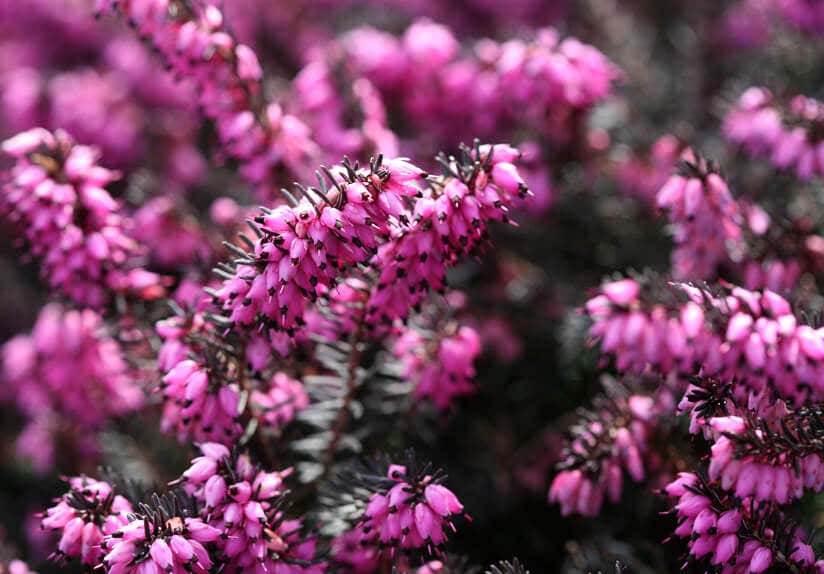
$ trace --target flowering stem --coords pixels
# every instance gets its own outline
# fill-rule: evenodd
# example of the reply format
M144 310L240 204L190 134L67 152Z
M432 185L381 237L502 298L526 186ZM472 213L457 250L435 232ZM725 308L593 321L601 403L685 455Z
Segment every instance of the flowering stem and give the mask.
M274 468L277 462L276 458L270 447L271 446L264 438L258 427L249 438L250 442L250 446L255 452L257 458L268 466ZM251 396L252 389L249 383L246 370L240 357L246 357L245 344L239 348L237 355L238 383L242 391ZM246 405L241 416L241 423L244 429L247 429L253 418L252 411L247 400Z
M365 307L362 307L357 326L350 340L351 352L347 367L346 390L344 397L331 430L332 436L324 456L322 480L327 477L331 469L337 449L350 419L350 406L358 387L357 373L362 357L362 340L366 331L365 318Z

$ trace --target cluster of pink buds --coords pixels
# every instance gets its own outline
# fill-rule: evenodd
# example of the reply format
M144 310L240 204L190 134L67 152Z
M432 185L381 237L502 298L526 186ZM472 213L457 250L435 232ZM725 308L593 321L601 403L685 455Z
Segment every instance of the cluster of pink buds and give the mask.
M778 571L796 572L806 574L819 574L824 571L824 561L816 557L812 547L804 542L797 528L788 523L772 506L755 504L749 499L740 499L729 496L714 483L708 483L693 473L681 473L678 478L665 488L666 493L677 500L674 510L680 523L675 531L676 536L688 539L689 560L703 560L717 567L722 574L758 574L772 568Z
M713 278L720 263L726 261L730 243L740 242L742 237L742 216L739 206L733 198L725 182L712 164L694 154L691 149L682 154L680 173L666 181L657 194L657 206L665 211L674 226L676 248L672 256L673 275L682 280Z
M71 137L63 131L51 132L41 129L32 129L2 143L2 150L16 160L0 192L0 209L15 226L34 257L40 260L41 274L51 287L82 305L101 308L115 294L129 294L148 299L156 299L164 294L161 278L137 266L137 258L140 254L139 246L129 234L129 220L104 187L116 178L115 173L97 165L98 155L93 148L75 144Z
M399 100L410 121L447 144L474 136L483 137L519 125L528 125L531 129L554 136L562 136L570 117L608 97L618 76L616 67L598 50L573 38L561 40L554 29L539 30L532 41L516 39L501 43L491 40L480 41L471 54L461 55L459 42L447 27L422 18L413 23L400 38L369 28L355 30L344 37L342 44L351 67L378 87L386 100Z
M123 86L124 78L116 71L91 69L84 67L51 76L47 73L40 73L30 68L20 68L2 78L3 88L11 94L20 94L17 98L8 98L2 103L5 128L20 131L35 126L57 126L69 132L80 141L99 148L112 165L122 167L133 165L141 155L141 130L142 111L134 97Z
M585 516L598 516L605 497L614 503L620 501L623 485L623 473L625 469L634 482L642 482L647 474L645 470L649 438L660 409L656 409L654 397L636 394L626 397L601 397L595 402L594 410L585 412L580 422L569 429L570 438L562 456L562 460L557 466L560 472L556 475L549 489L549 501L560 505L562 515L579 514Z
M347 277L324 294L319 300L319 304L308 310L306 318L306 332L309 336L320 337L326 340L340 340L345 339L355 333L362 322L366 312L365 308L371 295L372 277Z
M482 64L493 66L501 86L508 86L514 97L508 101L510 114L520 114L519 107L524 106L527 111L526 117L540 120L547 110L558 108L572 110L585 110L608 97L620 75L618 70L598 49L575 38L561 39L556 30L549 28L538 31L532 44L515 39L499 44L487 41L481 42L475 50Z
M348 69L347 63L339 58L331 57L312 61L302 69L293 82L294 113L305 121L312 131L312 138L324 152L325 157L335 160L341 157L367 158L378 153L394 158L398 153L397 137L387 127L386 111L380 94L367 78L354 76Z
M682 153L678 173L666 180L657 192L656 201L659 208L665 210L672 226L676 247L672 255L672 273L677 280L712 280L728 271L736 272L746 287L753 289L769 289L783 294L795 288L802 274L814 271L821 266L821 238L811 233L810 225L800 218L791 225L774 224L767 212L758 205L745 199L733 199L725 181L718 175L716 167L688 149Z
M481 352L481 341L477 332L469 326L461 326L451 323L445 327L434 332L429 332L413 327L406 327L394 344L393 353L399 358L403 365L404 378L415 383L415 397L431 400L439 410L450 409L456 397L474 393L475 362Z
M375 493L371 496L358 529L363 535L362 544L375 546L394 555L396 550L424 549L430 554L440 552L447 539L449 530L454 530L453 520L463 513L463 506L452 492L440 484L442 478L439 473L429 474L429 465L423 467L420 472L408 473L406 466L390 465L388 470L387 490Z
M279 498L285 491L284 479L291 473L291 468L278 472L265 472L254 465L247 454L232 454L227 447L216 443L206 443L199 446L202 455L194 459L179 481L183 487L200 505L203 521L223 533L216 544L229 572L240 572L260 566L266 572L282 572L286 574L314 574L322 571L322 566L314 561L315 541L300 537L301 522L297 520L286 520L279 506Z
M242 529L247 519L255 519L262 516L261 511L268 511L274 506L270 503L285 491L284 478L290 474L290 469L280 472L265 472L257 468L252 462L248 454L232 454L226 446L218 443L204 443L197 446L202 455L194 459L179 481L186 492L205 505L205 511L210 516L220 517L231 528L238 527Z
M800 259L791 258L784 261L777 259L768 259L761 261L749 260L744 264L742 272L742 280L745 286L751 289L767 289L781 293L788 293L798 285L799 278L805 270L805 266Z
M165 572L176 574L209 574L214 562L206 546L220 539L221 531L204 523L201 519L187 516L178 498L172 495L161 497L154 495L151 505L141 503L137 512L131 516L131 521L105 537L101 546L104 553L102 564L108 574L158 574Z
M316 145L310 138L310 130L297 118L284 112L277 103L266 105L262 98L262 69L255 53L249 46L238 42L227 30L222 12L216 3L210 1L193 3L180 0L97 0L98 13L115 12L123 15L142 37L151 42L171 69L180 77L192 81L202 113L214 122L224 153L241 162L240 173L258 188L261 197L270 199L275 189L273 176L283 168L296 175L306 173L310 159L317 155Z
M136 410L143 405L143 392L135 382L118 343L107 334L101 317L92 310L65 310L57 304L50 304L42 310L31 334L16 336L2 347L2 377L4 382L3 399L15 402L20 411L28 420L28 427L21 436L18 444L21 454L32 457L38 469L45 470L53 465L57 454L56 443L65 442L82 451L91 448L91 455L96 449L96 442L89 440L113 418Z
M67 559L79 558L84 565L94 567L99 564L103 555L101 544L105 536L111 535L130 521L128 517L133 510L129 501L116 493L108 483L84 477L75 477L68 480L70 491L55 501L58 503L41 514L41 525L43 529L60 532L60 539L54 556Z
M777 423L761 418L734 416L715 417L709 420L709 426L716 435L716 440L712 447L708 478L720 481L722 488L735 492L736 496L743 499L751 496L760 501L773 501L779 504L784 504L803 495L805 487L819 493L824 487L824 462L822 458L824 443L824 416L820 409L802 409L779 419Z
M182 442L187 436L197 440L209 440L230 444L242 434L243 429L239 420L240 410L240 387L234 382L224 379L225 371L221 366L223 362L216 358L218 364L216 369L211 369L190 359L179 362L167 372L155 392L161 393L165 402L161 427L164 432L175 432Z
M744 285L750 289L767 289L780 293L789 293L799 285L800 278L806 274L817 275L824 266L824 237L816 233L814 226L808 218L799 217L787 222L778 221L774 223L766 212L757 205L741 202L747 224L746 244L746 252L740 261L739 274Z
M331 176L333 187L329 189L306 189L303 200L293 206L282 206L266 212L256 220L260 234L251 254L241 251L234 276L226 279L215 296L234 324L244 326L264 324L275 330L284 329L291 332L304 323L303 315L308 302L335 284L340 272L349 266L367 262L390 232L390 225L401 226L407 210L405 199L420 194L424 173L404 160L390 160L383 162L379 159L363 170L346 163Z
M389 323L406 317L411 306L418 305L431 289L442 290L445 286L445 269L477 250L488 237L488 221L508 221L507 208L515 197L529 193L513 162L518 152L509 146L477 146L475 151L464 149L460 158L441 158L448 175L433 178L403 159L375 160L363 168L346 162L327 173L331 188L321 179L321 189L298 187L304 197L293 206L281 206L256 218L258 236L249 253L239 249L234 272L215 293L215 298L234 325L249 328L264 325L271 333L282 330L293 336L306 323L305 312L309 304L343 281L342 272L361 263L379 270L379 279L367 304L370 324Z
M744 92L725 117L723 129L727 139L740 146L751 155L767 158L775 167L794 171L800 179L805 180L824 175L824 130L824 104L808 97L797 95L785 106L781 105L768 89L752 86Z
M400 235L381 245L371 263L380 273L367 305L368 319L372 325L391 326L395 320L407 318L410 308L418 307L432 290L443 293L446 288L446 269L480 250L489 239L488 223L494 221L512 223L508 215L510 206L518 198L527 197L530 193L515 165L519 155L516 149L507 145L476 145L474 149L462 148L461 158L440 156L439 160L447 175L437 179L427 179L431 192L419 197L408 217L410 224L400 231Z
M303 522L298 519L286 519L282 512L270 513L263 525L262 535L257 539L248 539L246 547L240 545L245 540L240 536L240 542L227 543L225 552L229 552L228 548L231 544L239 554L227 562L226 571L232 574L238 574L252 570L266 572L274 572L286 574L324 574L326 565L316 557L316 541L303 535Z
M219 318L209 313L209 299L202 299L202 287L195 285L193 297L196 302L194 311L177 310L179 314L157 323L156 329L163 341L158 356L158 366L163 375L162 382L154 391L162 395L165 403L162 422L163 431L176 433L181 441L188 438L231 445L243 432L242 422L249 422L253 417L259 426L278 432L295 418L296 414L308 407L309 398L301 382L282 372L271 372L272 343L254 334L244 341L228 340L220 334Z
M194 290L195 309L185 312L179 308L179 314L156 323L156 330L163 342L158 355L158 369L164 376L154 391L162 396L165 404L161 424L163 431L177 434L179 440L209 441L230 444L242 435L241 416L241 379L245 374L245 356L234 348L222 342L215 332L216 326L205 316L210 307L199 284Z
M294 419L297 413L307 408L309 404L309 397L302 383L279 371L271 379L267 388L255 389L250 396L250 404L254 417L264 426L276 430L281 429Z
M625 279L604 284L597 295L586 303L586 312L595 321L590 331L592 339L599 341L604 354L614 358L617 369L641 374L649 369L668 377L687 377L701 374L731 383L731 396L741 404L752 408L772 404L774 398L781 398L791 404L801 405L810 400L821 400L824 395L824 329L801 324L793 314L788 301L771 291L756 292L737 287L725 287L717 294L690 285L675 283L659 286L657 295L651 292L657 287L646 280Z

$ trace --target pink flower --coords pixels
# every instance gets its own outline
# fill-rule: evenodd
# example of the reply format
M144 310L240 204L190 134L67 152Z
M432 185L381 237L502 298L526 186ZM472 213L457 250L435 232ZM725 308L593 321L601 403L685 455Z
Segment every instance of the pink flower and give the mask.
M709 425L714 433L715 442L712 446L709 473L711 479L721 481L723 488L732 489L741 496L754 496L755 500L772 501L783 504L803 495L805 488L816 490L824 483L824 475L819 468L820 457L815 452L817 448L814 444L809 444L802 434L791 438L793 446L765 448L761 445L775 442L786 445L788 428L802 428L810 423L803 410L799 413L790 412L782 417L764 412L765 417L757 423L750 417L745 419L737 416L710 418ZM810 472L802 471L809 466Z
M599 343L604 354L613 358L618 370L643 374L648 368L665 376L693 376L701 373L701 377L733 382L719 389L752 408L768 407L773 396L798 405L824 396L824 387L820 383L819 372L824 355L824 331L800 324L791 313L788 301L770 291L756 292L730 286L719 296L688 285L676 283L668 287L688 298L685 303L672 305L648 301L649 295L633 287L634 297L621 301L622 305L611 305L607 296L616 284L607 283L601 293L590 299L585 308L594 321L589 334ZM717 318L708 322L710 312ZM686 401L684 407L694 403ZM702 423L700 417L693 422Z
M675 240L677 247L673 254L673 274L677 280L715 278L718 266L729 258L728 251L732 246L742 241L742 219L740 206L733 198L724 180L713 170L713 166L701 158L696 157L692 150L686 150L682 155L683 175L675 175L665 182L658 193L657 200L658 207L665 211L674 228Z
M14 158L15 164L0 191L0 209L18 231L29 247L33 256L40 260L41 275L54 290L85 306L98 308L108 304L114 294L129 295L143 299L157 299L164 294L164 279L143 269L141 275L135 275L138 257L142 251L132 235L130 221L104 187L117 178L117 174L97 165L98 153L92 148L75 144L69 135L61 131L52 133L38 128L17 135L3 143L3 151Z
M404 330L394 345L394 353L404 365L404 378L415 383L415 397L430 399L438 409L444 410L450 407L456 397L472 393L475 389L473 383L475 372L474 363L481 351L480 337L472 328L465 326L459 327L454 326L432 333L411 328Z
M309 128L295 116L285 113L279 105L260 103L262 74L258 58L250 47L239 42L229 33L218 5L210 2L199 3L182 18L164 2L137 0L96 0L97 13L116 13L127 19L142 36L152 44L170 69L193 84L199 107L207 117L213 121L224 153L240 162L240 174L254 185L260 199L271 200L277 188L273 176L279 168L286 169L296 176L306 175L311 160L318 155L317 145L311 140Z
M118 572L139 574L167 572L192 572L196 574L207 574L214 563L205 545L220 539L221 532L198 519L182 516L171 498L155 499L156 509L147 507L143 509L147 514L134 515L132 520L104 538L101 548L104 553L102 564L108 573Z
M727 138L753 156L766 158L778 169L793 169L797 177L805 181L824 174L824 142L819 141L814 134L817 126L824 114L824 105L812 98L801 96L794 97L788 106L779 106L770 92L766 88L750 87L742 94L737 103L730 111L724 121L724 131ZM805 21L814 25L824 25L824 11L818 8L818 15ZM785 7L790 5L803 6L807 0L781 0L776 3Z
M0 395L6 401L15 403L29 425L20 439L21 452L28 456L46 454L37 466L44 471L53 463L50 444L62 441L71 451L91 456L97 449L96 434L115 418L138 410L143 404L144 396L118 342L111 337L101 317L92 310L75 311L63 309L59 304L50 304L43 308L31 333L14 337L2 347L2 377L6 387Z
M769 549L761 547L755 551L749 563L749 572L753 574L758 574L765 571L771 565L772 559L772 553Z
M491 177L492 165L484 166L465 156L461 162L452 157L452 176L441 178L438 185L424 186L424 172L403 159L382 159L357 170L347 163L328 171L330 190L308 190L295 206L266 210L256 221L262 234L235 267L235 276L226 279L214 296L236 329L254 329L269 335L281 331L293 337L305 326L307 306L342 282L347 270L357 265L368 265L379 272L378 284L372 288L367 305L369 324L384 328L405 317L432 290L445 289L445 269L481 248L488 236L487 226L490 221L509 221L506 208L514 198Z
M721 489L717 483L704 481L692 474L682 474L678 484L674 483L665 488L668 495L678 499L673 510L680 521L675 533L679 538L687 539L690 555L696 560L702 559L723 567L723 571L733 574L765 571L773 561L772 547L785 547L795 549L790 555L782 555L781 564L788 569L811 566L816 558L810 547L801 541L802 532L786 523L784 518L774 505L760 505L748 497L741 498L735 497ZM768 521L776 521L768 523L787 524L783 529L774 531L763 526ZM685 480L690 484L686 489L682 487Z
M343 42L348 64L378 88L386 101L398 101L408 123L441 142L450 144L473 137L482 137L523 126L555 141L566 142L578 112L584 112L610 96L621 73L599 50L574 38L560 39L557 32L551 28L539 29L528 40L514 39L502 42L486 39L478 42L472 50L461 53L454 33L442 25L422 18L413 23L400 38L368 28L358 29L346 35Z
M240 393L237 383L220 381L219 375L209 372L202 366L189 358L174 365L164 377L156 392L162 393L165 403L161 428L166 432L176 432L180 438L191 436L198 440L207 440L218 441L230 444L242 434L242 428L238 422Z
M132 511L132 506L126 499L115 493L109 484L84 477L69 478L70 491L57 500L57 504L42 513L41 528L57 531L62 533L54 557L79 558L84 565L94 567L100 564L103 553L101 546L104 537L110 535L129 522L128 516Z
M309 397L300 381L291 378L284 373L278 372L272 378L267 390L256 390L251 394L250 399L254 415L263 425L276 429L281 429L293 419L298 412L307 408L309 403Z
M378 548L372 545L362 543L364 536L363 532L359 530L350 530L332 540L331 554L333 563L345 565L354 574L369 574L374 573L380 562L380 552Z
M372 494L357 530L362 539L361 545L376 547L381 553L387 551L394 556L396 549L422 549L431 554L437 554L447 539L449 530L454 530L454 519L463 513L463 507L452 491L438 483L437 477L431 475L413 476L408 474L406 466L390 465L386 489Z
M267 472L260 469L246 453L231 453L224 445L216 443L204 443L198 446L202 455L194 459L191 465L175 483L179 485L201 505L201 515L205 527L223 534L214 542L229 572L240 572L259 564L264 565L268 571L279 571L286 567L290 573L317 574L322 571L322 562L315 563L313 539L302 539L300 532L302 525L301 520L287 520L279 508L280 499L287 489L283 480L291 474L291 469L275 472Z
M587 412L583 423L576 426L558 464L559 472L552 481L549 491L549 503L559 503L562 515L579 514L586 516L598 516L605 497L615 504L620 498L623 486L623 470L627 471L635 482L642 482L647 474L644 456L649 452L648 437L654 429L661 409L655 408L654 398L636 395L625 398L608 399L604 397L599 398L597 411Z
M201 262L208 262L213 256L212 250L204 231L192 213L187 212L182 202L177 202L169 197L157 197L146 202L134 215L134 237L149 249L152 261L162 269L178 269L185 266L193 266Z

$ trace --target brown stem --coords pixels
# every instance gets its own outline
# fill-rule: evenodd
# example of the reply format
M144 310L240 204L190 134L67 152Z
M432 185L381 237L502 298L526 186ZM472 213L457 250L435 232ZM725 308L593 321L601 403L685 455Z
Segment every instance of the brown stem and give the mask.
M332 436L325 453L321 480L325 479L330 471L340 442L350 419L350 408L357 386L357 370L360 365L362 356L361 341L365 333L365 306L361 312L356 329L350 339L351 352L348 363L347 370L346 390L343 401L331 430Z
M242 345L236 357L238 374L237 378L240 388L247 393L247 400L245 409L241 416L241 424L245 431L253 417L250 404L252 389L243 362L245 355L245 345ZM258 427L250 438L249 446L256 456L257 460L261 462L268 468L273 468L276 463L276 459L269 443L264 438Z

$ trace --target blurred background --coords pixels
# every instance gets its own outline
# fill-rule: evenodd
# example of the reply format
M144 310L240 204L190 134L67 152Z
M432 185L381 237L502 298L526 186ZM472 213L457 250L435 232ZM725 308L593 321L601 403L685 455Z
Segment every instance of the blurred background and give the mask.
M517 555L533 572L606 572L615 559L625 560L637 573L674 572L681 564L679 543L661 543L675 522L649 483L627 490L619 505L607 505L598 519L564 518L545 498L567 425L601 388L598 354L586 346L586 319L577 312L590 289L615 272L669 269L671 245L664 218L655 213L654 196L686 144L717 160L735 191L761 201L776 218L807 218L808 229L821 230L821 184L800 182L759 165L722 140L721 124L728 109L748 86L765 86L778 96L820 96L824 78L824 3L807 0L397 0L225 0L225 26L257 52L264 70L263 97L304 121L324 146L325 158L367 156L386 145L430 167L435 153L476 137L520 145L535 198L517 211L518 227L498 226L486 256L455 269L451 284L468 295L453 310L482 334L484 352L477 366L478 391L447 416L435 414L387 436L389 447L413 446L441 466L474 520L456 534L451 550L478 565ZM234 237L250 209L270 200L239 174L236 160L221 154L214 125L203 119L195 87L175 77L121 18L95 18L92 0L0 0L0 139L34 126L65 129L79 142L100 148L102 164L123 174L109 189L134 216L138 238L148 247L148 267L181 283L206 281L215 262L228 257L220 241ZM0 558L23 557L40 573L70 568L45 561L52 544L32 516L63 490L59 476L111 467L151 483L171 480L187 465L190 450L159 432L157 407L118 419L101 431L95 456L74 456L60 447L60 430L54 431L55 458L37 463L37 437L19 442L26 421L13 396L0 391ZM551 27L560 38L573 37L599 50L609 62L602 89L587 98L546 98L519 115L518 85L485 77L506 50L529 49ZM0 340L29 331L49 298L35 265L22 259L19 238L7 227L0 234ZM383 108L383 133L366 137L363 103L351 89L357 77L369 77ZM824 526L824 500L804 499L800 512L815 525ZM806 309L821 308L815 274L804 279ZM391 58L396 41L423 60L405 68ZM698 453L700 448L673 432L671 448ZM158 379L150 365L136 365L148 389ZM128 326L114 325L115 338L128 339ZM279 185L289 185L295 177L287 172L275 177Z

